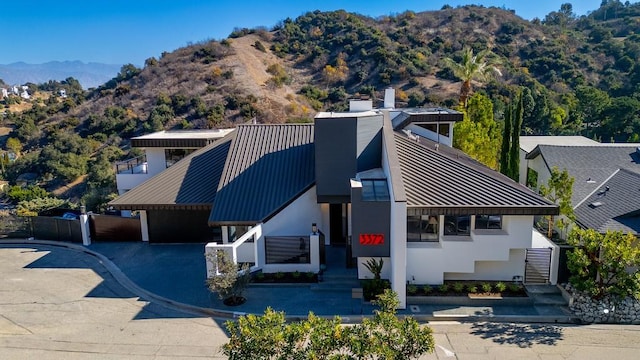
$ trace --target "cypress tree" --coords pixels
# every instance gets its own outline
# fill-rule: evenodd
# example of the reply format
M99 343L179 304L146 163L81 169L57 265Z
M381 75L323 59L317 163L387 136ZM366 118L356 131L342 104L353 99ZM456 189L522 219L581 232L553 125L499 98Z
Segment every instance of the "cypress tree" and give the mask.
M519 139L523 118L523 100L522 91L519 92L516 98L516 102L514 112L511 121L511 141L508 159L508 166L509 172L507 175L515 181L519 181Z
M500 158L500 172L505 175L509 176L508 168L509 162L509 157L511 132L512 132L511 128L512 108L511 104L509 104L505 107L504 122L504 129L501 149Z

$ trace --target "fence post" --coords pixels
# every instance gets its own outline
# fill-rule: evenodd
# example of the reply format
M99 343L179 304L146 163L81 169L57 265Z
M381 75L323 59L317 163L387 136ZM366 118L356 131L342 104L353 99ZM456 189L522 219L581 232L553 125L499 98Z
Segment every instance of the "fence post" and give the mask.
M81 213L79 218L82 237L82 241L84 246L88 246L91 245L91 241L89 225L89 217L87 213L86 214L86 210L85 206L81 206Z

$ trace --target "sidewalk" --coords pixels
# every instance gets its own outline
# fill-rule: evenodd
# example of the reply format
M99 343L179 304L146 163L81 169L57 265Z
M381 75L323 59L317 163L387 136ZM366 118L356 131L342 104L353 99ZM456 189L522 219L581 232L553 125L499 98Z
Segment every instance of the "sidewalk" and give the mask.
M339 315L346 322L357 322L362 316L371 315L375 307L358 299L352 299L350 288L342 286L319 287L312 285L285 285L251 286L245 291L246 303L235 307L226 306L205 287L204 244L175 244L167 245L136 242L116 243L95 243L87 247L77 244L49 241L12 239L0 240L0 244L7 243L38 247L45 246L59 246L69 248L97 258L114 276L125 287L142 298L184 311L210 316L231 318L246 313L262 314L267 307L284 312L291 319L306 317L310 311L317 315L328 316ZM575 322L565 304L533 304L535 305L515 306L502 305L490 306L422 305L409 305L407 309L397 311L401 315L410 315L421 321L481 321L543 323L571 323Z

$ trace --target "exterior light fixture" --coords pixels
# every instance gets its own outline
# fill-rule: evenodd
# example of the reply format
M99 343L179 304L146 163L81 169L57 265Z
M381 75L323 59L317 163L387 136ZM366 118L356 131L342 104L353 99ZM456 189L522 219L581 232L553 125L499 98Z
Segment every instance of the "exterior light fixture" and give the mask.
M317 234L318 230L317 224L316 223L312 223L312 232L314 235Z

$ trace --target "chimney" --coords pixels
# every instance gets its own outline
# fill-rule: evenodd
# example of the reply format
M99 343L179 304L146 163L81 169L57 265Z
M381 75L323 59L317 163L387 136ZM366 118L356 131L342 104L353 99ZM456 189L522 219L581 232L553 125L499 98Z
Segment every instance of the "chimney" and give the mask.
M395 91L392 87L388 87L390 88L385 89L384 100L384 106L382 106L386 109L394 109L395 107Z

